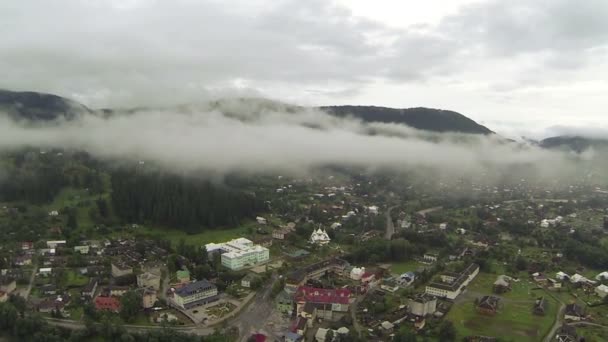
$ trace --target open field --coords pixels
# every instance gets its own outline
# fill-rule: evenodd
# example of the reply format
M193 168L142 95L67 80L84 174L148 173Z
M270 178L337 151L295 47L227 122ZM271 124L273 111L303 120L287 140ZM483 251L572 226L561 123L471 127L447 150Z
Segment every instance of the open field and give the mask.
M419 268L427 266L417 261L405 261L407 262L392 263L391 266L391 273L395 274L396 275L400 275L406 272L410 271L414 272Z
M73 270L68 270L66 273L66 286L69 287L78 287L83 286L87 284L89 280L89 278L80 274Z
M536 285L526 279L513 284L513 290L501 296L501 307L495 316L489 316L478 313L474 303L475 298L492 294L492 287L497 275L480 273L467 290L452 308L447 317L453 322L457 330L459 339L471 335L479 335L500 337L506 340L521 341L539 341L548 333L554 322L559 305L554 299L546 295L543 290L535 290ZM545 296L549 304L545 316L533 315L532 310L536 297Z

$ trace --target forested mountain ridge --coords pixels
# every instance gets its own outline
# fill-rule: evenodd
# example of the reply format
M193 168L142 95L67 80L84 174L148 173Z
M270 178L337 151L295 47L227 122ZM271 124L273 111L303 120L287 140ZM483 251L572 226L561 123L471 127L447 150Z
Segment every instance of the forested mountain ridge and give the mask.
M399 109L383 107L369 106L330 106L321 108L331 114L340 117L350 116L361 119L366 122L376 122L404 124L417 129L439 132L456 132L474 134L492 134L493 132L486 127L479 124L467 117L459 113L452 111L420 107L416 108Z
M539 144L542 148L559 149L564 149L573 151L579 153L590 148L601 148L603 149L608 148L608 139L591 138L580 136L555 136L542 140Z
M403 109L371 106L350 106L327 106L318 108L336 117L345 117L350 116L366 122L375 122L403 124L417 129L438 132L454 132L476 134L493 134L491 130L486 127L459 113L452 111L419 107ZM59 118L72 119L84 113L94 113L101 116L115 115L117 111L110 109L92 110L83 105L69 99L50 94L31 92L14 92L0 89L0 111L4 110L13 118L18 120L41 121L49 121ZM227 111L226 115L239 114L231 112L231 107L224 104L233 102L239 105L233 109L237 111L244 107L256 111L281 108L287 113L303 108L265 99L242 98L238 99L213 101L209 103L210 108L217 109L218 106ZM120 110L129 113L137 110L136 109Z
M58 96L50 94L34 92L19 92L4 90L0 89L0 111L6 112L9 116L15 120L44 121L51 121L59 118L72 119L82 114L91 112L86 106L71 100Z

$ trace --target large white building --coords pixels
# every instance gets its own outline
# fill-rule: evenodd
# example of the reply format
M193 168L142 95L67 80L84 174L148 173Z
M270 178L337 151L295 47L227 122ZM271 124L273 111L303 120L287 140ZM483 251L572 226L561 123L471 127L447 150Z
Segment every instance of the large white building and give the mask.
M190 308L212 302L218 299L218 294L217 287L206 280L201 280L187 285L181 288L176 290L173 297L173 301L175 304L183 309L190 309Z
M244 268L256 266L269 260L269 250L266 248L259 245L254 245L253 241L243 238L238 238L227 242L218 244L214 243L210 243L205 246L208 253L212 253L217 252L221 253L221 261L222 265L232 270L239 270Z
M475 264L471 264L460 273L445 273L441 275L441 282L434 282L426 286L425 293L431 295L452 300L453 300L465 290L467 285L476 277L479 272L479 265Z

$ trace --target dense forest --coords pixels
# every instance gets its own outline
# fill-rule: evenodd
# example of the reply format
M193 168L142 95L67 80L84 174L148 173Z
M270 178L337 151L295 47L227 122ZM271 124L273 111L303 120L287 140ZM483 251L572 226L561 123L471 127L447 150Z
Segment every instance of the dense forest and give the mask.
M395 123L404 124L417 129L439 132L457 132L477 134L492 134L491 130L481 125L459 113L451 111L426 108L416 108L400 109L371 106L330 106L320 108L338 117L352 116L360 119L366 122L372 122Z
M205 180L200 180L155 172L132 169L121 169L111 172L112 191L112 203L116 214L126 221L158 224L176 227L188 231L198 231L202 227L214 228L220 226L237 225L242 218L255 216L256 211L261 210L261 202L253 195Z

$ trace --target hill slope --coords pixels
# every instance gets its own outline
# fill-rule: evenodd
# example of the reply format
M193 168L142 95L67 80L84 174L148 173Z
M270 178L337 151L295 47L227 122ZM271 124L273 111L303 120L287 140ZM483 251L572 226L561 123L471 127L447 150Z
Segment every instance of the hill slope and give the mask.
M329 106L319 108L334 116L341 117L351 116L367 122L376 122L404 124L417 129L438 132L456 132L476 134L492 134L492 131L461 114L453 111L425 108L397 109L393 108L370 106ZM93 113L87 107L76 102L56 95L32 92L16 92L4 90L0 90L0 110L6 111L15 120L48 121L60 118L72 119L84 113ZM230 107L225 105L225 103L239 105L234 108L250 108L254 111L259 111L265 108L282 108L288 113L302 107L292 106L265 99L240 99L225 101L216 101L223 104L224 109L230 112ZM110 109L95 111L101 115L113 115L114 111Z
M564 149L574 151L579 153L589 148L608 148L608 140L604 139L589 138L580 136L558 136L545 139L540 142L540 146L545 148L554 149Z
M491 130L481 125L459 113L451 111L419 107L419 108L398 109L372 106L331 106L321 108L334 115L342 117L350 115L367 122L399 123L407 125L417 129L439 132L456 132L476 134L489 134L493 133Z
M48 121L62 118L71 119L84 113L91 111L83 105L71 100L56 95L33 92L17 92L5 90L0 90L0 110L5 111L15 120Z

